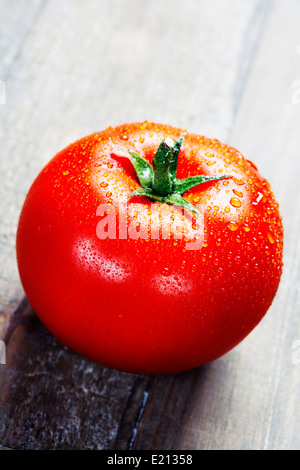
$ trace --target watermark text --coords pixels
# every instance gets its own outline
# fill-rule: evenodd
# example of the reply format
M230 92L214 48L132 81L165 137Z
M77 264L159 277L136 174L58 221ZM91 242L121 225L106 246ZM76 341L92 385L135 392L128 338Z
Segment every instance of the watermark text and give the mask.
M150 240L172 240L177 241L182 239L185 243L185 249L190 250L198 250L202 248L204 235L203 226L203 216L192 212L188 209L177 206L172 206L167 208L160 204L120 204L116 207L110 204L100 204L97 209L96 214L100 219L96 227L96 234L99 239L131 239L135 240L140 239L148 241ZM200 205L197 205L196 208L201 215Z
M293 341L292 346L293 351L291 359L293 364L296 365L300 364L300 339Z
M4 342L5 341L0 340L0 364L6 364L6 346Z
M2 80L0 80L0 104L6 104L6 85L4 81Z

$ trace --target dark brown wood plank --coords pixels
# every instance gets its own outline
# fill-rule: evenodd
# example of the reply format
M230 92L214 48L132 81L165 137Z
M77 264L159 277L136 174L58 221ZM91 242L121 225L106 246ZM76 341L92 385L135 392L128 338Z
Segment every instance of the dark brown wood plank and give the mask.
M130 398L132 414L127 417L126 426L127 438L130 438L136 417L134 410L138 413L140 396L133 396L133 391L138 387L141 391L145 379L104 368L73 353L58 342L42 325L25 299L14 316L5 340L7 346L6 365L1 365L0 384L0 441L3 446L15 449L109 449L115 447L120 424L124 427L122 416ZM124 437L124 431L119 438Z
M0 450L13 450L6 447L0 445Z

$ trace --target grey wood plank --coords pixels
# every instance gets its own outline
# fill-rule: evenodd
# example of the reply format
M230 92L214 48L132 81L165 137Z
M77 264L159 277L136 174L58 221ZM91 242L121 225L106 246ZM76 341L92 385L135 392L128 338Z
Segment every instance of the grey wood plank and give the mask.
M122 418L127 402L131 396L131 408L139 411L131 390L142 389L146 379L108 369L88 361L65 348L45 329L25 300L14 317L5 340L7 347L7 356L6 365L2 367L0 377L0 441L3 446L15 449L49 450L86 449L97 450L113 448L120 425L124 426ZM131 434L135 416L129 416L126 422L128 440Z
M5 80L9 68L15 59L26 37L30 32L32 25L39 15L46 0L37 0L33 1L21 0L14 0L10 1L4 0L0 0L0 17L1 21L0 40L0 55L1 59L0 64L0 79Z
M32 24L37 20L46 0L38 0L30 2L24 0L12 1L0 0L0 16L1 22L0 39L0 114L2 118L0 121L0 132L4 130L6 112L9 105L7 101L9 92L9 71L12 64L18 59L18 55L22 50L28 34L30 34ZM14 250L14 240L13 236L15 231L7 225L4 215L1 224L1 261L3 269L0 275L0 283L1 287L0 294L0 304L2 312L0 315L0 333L6 329L10 315L17 306L21 296L17 296L17 292L11 278L13 261L15 257ZM1 140L1 153L0 157L1 165L1 170L5 160L10 156L4 152L4 142ZM7 212L11 213L11 209L12 205L7 206L7 200L3 200L1 196L1 211ZM7 176L2 173L3 182L1 185L1 190ZM5 293L2 287L4 283L7 287ZM16 186L13 191L16 192ZM6 138L5 132L3 137Z
M171 407L175 408L177 403L182 410L180 390L173 391L175 378L159 379L149 398L135 443L135 448L145 448L147 440L153 448L182 449L249 449L300 450L300 434L299 421L300 409L299 392L300 388L299 357L295 352L300 336L299 305L300 258L299 241L300 217L296 205L300 198L298 178L299 168L299 137L300 105L299 94L295 84L300 77L299 33L300 3L294 0L275 2L269 17L246 81L239 105L236 119L228 136L228 143L239 149L246 157L255 162L263 175L269 180L279 202L285 229L284 273L277 295L268 313L261 323L237 348L218 360L195 373L195 381L185 407L169 431L163 429L163 417ZM159 403L158 397L163 388L169 399ZM157 417L156 422L150 422L153 415Z
M300 409L299 400L300 378L299 362L295 361L293 347L300 337L300 322L299 318L300 304L299 288L300 276L300 260L299 237L300 221L299 212L293 204L300 200L300 191L297 176L300 170L299 149L300 103L299 95L300 85L300 39L299 34L300 6L299 2L292 0L281 2L277 0L274 11L258 55L255 67L249 80L249 86L245 94L232 137L233 143L240 146L250 159L255 156L259 166L271 183L279 202L285 230L284 267L282 282L271 315L267 317L264 327L264 337L272 353L268 357L270 376L270 386L267 394L269 411L264 427L264 440L261 444L263 448L288 449L300 449L300 430L299 421Z

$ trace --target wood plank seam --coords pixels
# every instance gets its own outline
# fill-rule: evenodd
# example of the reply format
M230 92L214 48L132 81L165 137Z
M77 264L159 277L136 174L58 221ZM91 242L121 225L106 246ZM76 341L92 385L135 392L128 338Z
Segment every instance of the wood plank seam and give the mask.
M236 95L233 101L233 117L228 136L228 140L230 143L235 123L242 100L243 95L246 89L250 77L251 71L255 63L255 59L258 53L261 42L266 29L266 26L271 16L274 6L274 0L262 0L257 6L249 22L249 25L245 34L244 44L241 53L240 61L241 69L241 76L237 75L237 90ZM249 36L254 36L253 41L249 40Z
M139 427L150 394L154 384L154 377L148 376L138 375L134 383L129 397L126 404L120 423L116 439L115 449L119 450L132 450Z

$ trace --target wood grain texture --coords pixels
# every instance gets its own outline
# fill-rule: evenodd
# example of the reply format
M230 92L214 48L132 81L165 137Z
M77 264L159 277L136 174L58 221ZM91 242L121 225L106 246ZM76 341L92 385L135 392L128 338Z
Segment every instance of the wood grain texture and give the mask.
M4 338L7 350L7 364L0 366L0 445L5 448L30 449L300 449L299 411L300 364L293 360L293 342L300 339L299 306L299 212L294 201L299 199L298 171L300 101L297 86L300 75L300 38L299 34L300 6L298 0L185 0L122 1L118 0L40 0L15 2L0 0L1 29L0 36L0 79L5 83L6 97L5 104L0 104L0 166L0 339ZM199 369L173 376L152 377L124 374L92 363L66 349L47 332L27 303L19 279L15 257L15 236L19 213L26 193L37 173L56 152L76 139L114 124L145 119L167 123L220 139L238 148L248 158L253 160L271 184L279 201L285 228L284 275L276 298L267 316L242 344L222 358Z
M0 408L2 412L0 418L1 444L14 449L32 449L36 450L51 449L92 449L97 450L113 448L127 402L136 386L136 377L131 374L123 374L100 366L86 360L63 347L42 325L25 299L12 319L5 341L7 345L7 356L5 369L0 376ZM129 437L132 432L130 418L127 423Z

